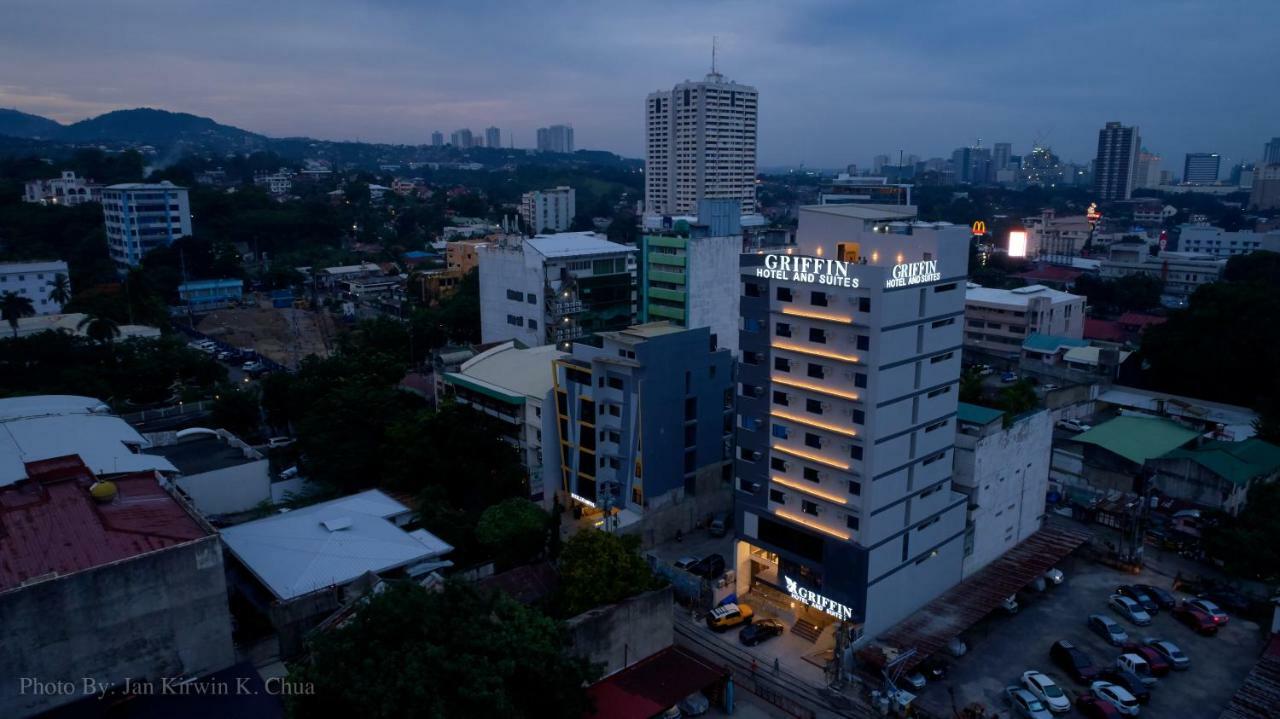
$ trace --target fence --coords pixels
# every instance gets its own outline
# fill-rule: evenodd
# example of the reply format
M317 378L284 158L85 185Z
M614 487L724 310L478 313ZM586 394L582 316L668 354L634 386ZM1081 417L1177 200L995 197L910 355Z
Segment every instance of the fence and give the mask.
M122 419L131 424L140 424L152 421L190 414L210 411L213 405L213 400L203 400L195 402L183 403L178 405L144 410L120 415Z

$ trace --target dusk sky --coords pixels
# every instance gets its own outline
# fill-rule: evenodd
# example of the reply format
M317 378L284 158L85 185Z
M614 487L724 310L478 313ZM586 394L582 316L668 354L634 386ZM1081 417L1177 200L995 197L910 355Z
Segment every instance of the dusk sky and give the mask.
M642 157L642 111L645 94L707 73L713 34L719 38L721 72L760 91L759 164L836 167L903 150L923 157L946 157L964 143L1010 141L1021 155L1039 138L1066 159L1086 161L1094 154L1098 128L1109 119L1139 125L1144 145L1165 156L1165 168L1180 173L1185 151L1217 151L1229 162L1257 160L1267 139L1280 135L1280 2L1022 2L995 0L976 2L557 2L262 2L7 0L0 17L0 105L71 122L115 109L145 106L195 113L266 135L426 144L432 131L498 126L520 146L532 146L537 126L572 123L578 146Z

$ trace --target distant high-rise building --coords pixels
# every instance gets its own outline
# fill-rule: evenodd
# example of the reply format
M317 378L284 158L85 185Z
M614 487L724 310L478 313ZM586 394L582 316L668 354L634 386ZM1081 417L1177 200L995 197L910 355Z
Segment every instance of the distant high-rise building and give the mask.
M1269 142L1265 144L1263 156L1261 164L1267 164L1280 163L1280 137L1275 137Z
M1012 153L1012 147L1011 143L1002 143L994 143L992 154L992 165L994 171L1008 170Z
M1216 183L1219 177L1221 156L1217 153L1188 153L1185 158L1183 180L1184 184L1199 185L1207 185Z
M146 253L159 247L167 246L180 237L189 236L192 232L191 215L187 189L165 181L157 184L133 183L111 185L102 190L102 202L109 253L119 268L124 269L140 264Z
M1040 146L1035 146L1030 154L1022 159L1022 177L1025 184L1049 187L1055 186L1063 181L1063 173L1059 157L1052 152L1051 148Z
M470 149L474 143L472 130L464 128L454 131L451 135L451 143L455 148L462 149Z
M548 127L537 129L537 149L542 152L569 153L574 152L574 135L572 126L564 125L553 125Z
M1151 152L1143 147L1138 154L1135 169L1133 176L1134 180L1133 185L1135 189L1155 187L1159 185L1161 156Z
M732 198L740 201L742 214L753 214L756 210L757 111L758 91L753 87L729 81L713 69L702 81L686 81L669 90L648 94L645 111L646 129L645 206L647 212L659 214L695 214L702 199Z
M440 147L444 145L444 138L443 134L439 131L434 131L431 135L431 145L434 147Z
M501 133L498 127L490 127L485 130L485 146L489 148L501 148Z
M1259 165L1254 171L1250 201L1251 209L1267 210L1280 208L1280 162Z
M1140 138L1137 126L1129 127L1124 126L1119 122L1109 122L1100 130L1094 170L1094 188L1099 200L1129 199L1132 194L1138 149L1140 145Z
M562 186L550 189L523 193L520 209L520 215L526 226L536 233L549 232L563 232L568 231L576 213L575 191L572 187Z
M873 174L880 174L885 166L889 164L890 160L889 156L885 155L877 155L873 158L872 169Z
M989 148L973 147L963 147L955 150L952 156L953 168L955 172L955 182L963 184L985 184L992 180L992 153Z

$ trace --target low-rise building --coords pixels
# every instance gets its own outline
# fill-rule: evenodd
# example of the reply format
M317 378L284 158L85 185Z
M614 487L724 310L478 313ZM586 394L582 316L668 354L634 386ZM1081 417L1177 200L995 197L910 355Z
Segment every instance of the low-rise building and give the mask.
M1073 490L1085 494L1102 495L1113 492L1130 493L1141 491L1140 478L1148 460L1165 455L1174 450L1192 445L1201 433L1165 418L1134 416L1119 416L1072 437L1060 439L1055 445L1049 477L1067 491Z
M23 202L57 206L74 206L90 202L101 202L102 186L75 175L74 171L62 171L58 178L43 180L33 180L25 183Z
M1226 257L1258 251L1280 252L1280 230L1264 233L1248 231L1226 232L1220 228L1204 225L1184 225L1179 228L1178 247L1179 252L1209 255L1216 257Z
M254 184L265 189L271 194L275 196L281 196L289 194L292 189L292 182L294 177L294 173L286 168L282 168L276 172L255 175L254 180Z
M712 346L709 328L684 329L665 322L656 322L600 334L601 347L575 343L571 355L554 361L555 414L544 413L544 433L556 437L560 456L547 459L546 481L563 491L565 503L588 517L596 517L605 528L639 533L645 546L692 531L695 521L713 511L728 511L731 506L732 442L734 407L733 357L729 351Z
M78 435L58 434L64 455L22 463L28 455L0 451L6 468L21 467L21 478L0 486L0 602L0 674L10 686L0 693L0 716L30 717L86 697L83 681L95 680L101 686L120 686L127 678L140 684L179 677L199 677L231 666L235 661L223 563L217 534L180 500L164 490L153 471L115 472L109 481L102 481L74 452L86 439ZM53 691L19 690L20 677L29 677L47 686L74 683L74 688Z
M197 312L205 312L230 306L242 300L244 281L237 278L195 280L184 282L178 286L179 299L190 309Z
M19 319L15 336L24 337L48 331L62 332L87 338L87 327L88 315L81 313L65 313L61 314L38 315ZM138 338L153 339L161 337L161 330L154 326L125 324L117 326L118 334L115 340L124 340Z
M1161 301L1166 307L1177 308L1185 306L1190 297L1201 285L1219 281L1226 264L1226 259L1212 254L1166 251L1153 255L1145 242L1123 242L1109 246L1107 257L1100 264L1100 276L1105 279L1116 279L1132 275L1141 275L1162 279L1164 286Z
M447 268L458 272L464 275L477 268L479 264L477 249L487 244L490 240L483 238L470 238L450 241L445 248Z
M0 295L10 292L30 299L36 316L59 314L62 310L62 303L53 297L55 280L60 274L66 283L66 290L69 297L71 291L67 262L60 260L52 261L14 262L0 263Z
M424 578L430 573L453 564L444 558L453 548L424 529L405 530L414 520L415 512L378 490L367 491L222 529L221 534L230 559L235 592L269 620L278 632L281 656L293 656L302 649L305 633L346 603L362 595L379 578Z
M1280 448L1255 437L1238 442L1208 439L1197 446L1176 449L1162 456L1150 459L1147 463L1155 489L1163 495L1234 515L1238 514L1246 504L1249 489L1256 484L1273 482L1280 478Z
M1057 217L1053 209L1044 209L1039 217L1023 218L1023 224L1027 234L1027 257L1059 261L1079 255L1093 230L1093 226L1086 215L1062 217Z
M819 204L825 205L844 204L912 206L911 195L912 185L890 183L887 177L867 177L855 176L845 173L840 174L822 187L819 196Z
M1054 424L1048 411L1040 410L1012 418L1006 427L1005 412L962 402L957 409L953 488L968 497L963 574L967 578L1039 530L1044 519Z
M481 326L483 343L517 340L527 345L555 344L565 351L573 341L603 331L626 328L634 321L636 298L636 248L615 243L594 232L572 232L522 238L510 236L476 248L480 263Z
M1022 374L1036 379L1043 383L1060 383L1089 384L1097 382L1109 383L1115 379L1121 365L1132 353L1111 345L1103 346L1095 345L1087 340L1034 333L1023 342L1019 369Z
M458 402L499 420L506 429L502 438L517 448L528 476L528 498L549 508L555 493L555 487L544 488L543 417L552 405L550 395L553 384L553 361L570 356L551 345L524 347L510 341L491 348L462 362L456 370L443 374L444 393L451 396Z
M178 472L169 479L197 510L206 516L228 515L250 511L271 500L271 479L267 457L231 433L222 429L191 428L174 432L151 433L145 436L150 446L142 452L169 460Z
M1021 346L1032 333L1037 333L1079 339L1083 335L1085 297L1051 289L1042 285L1033 285L1009 290L983 287L969 282L965 297L965 324L964 351L1005 363L1016 362L1021 353Z

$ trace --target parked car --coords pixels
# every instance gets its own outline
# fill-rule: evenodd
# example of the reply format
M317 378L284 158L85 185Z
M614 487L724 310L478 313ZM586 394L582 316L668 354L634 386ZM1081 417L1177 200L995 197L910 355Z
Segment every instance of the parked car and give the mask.
M693 566L697 564L700 560L698 557L688 556L677 559L672 565L677 569L684 570L688 570Z
M1095 697L1112 705L1123 715L1136 716L1139 712L1139 704L1136 698L1124 688L1112 683L1103 681L1099 681L1091 683L1090 690Z
M780 622L774 619L765 619L760 621L751 623L741 629L738 636L740 643L747 646L754 646L774 637L780 636L785 630L785 626Z
M1088 719L1113 719L1121 716L1120 712L1108 702L1100 700L1092 695L1085 694L1078 697L1076 701L1076 708L1082 715Z
M1254 604L1251 600L1238 592L1227 588L1219 588L1202 593L1198 596L1203 599L1212 602L1223 610L1238 614L1249 614Z
M1115 684L1124 688L1137 699L1140 704L1148 704L1150 697L1150 690L1140 677L1125 669L1117 667L1112 667L1102 670L1099 674L1099 679Z
M1018 375L1014 372L1008 371L1001 374L1000 381L1007 384L1014 383L1018 381Z
M1229 616L1215 603L1209 599L1199 598L1186 600L1186 604L1207 614L1216 625L1226 625L1229 621Z
M752 608L747 604L728 603L717 607L711 610L706 617L707 626L715 631L724 631L735 626L751 623L754 613Z
M994 373L994 369L990 365L984 364L977 364L972 367L978 374L980 376L988 376Z
M726 535L728 527L728 519L726 513L721 512L715 514L712 518L708 526L708 531L711 537L722 537Z
M944 660L938 657L931 657L919 665L918 669L929 681L939 681L946 678L949 670L949 664Z
M1121 616L1137 626L1146 626L1151 624L1152 620L1150 615L1135 601L1127 597L1115 594L1110 597L1109 606Z
M699 716L706 713L709 709L710 705L709 699L700 692L696 692L681 700L678 706L684 716Z
M927 684L927 680L923 673L918 670L904 676L903 679L907 685L916 690L921 690L925 688Z
M1213 620L1213 617L1196 607L1183 603L1174 607L1171 612L1172 616L1179 621L1198 633L1205 636L1213 636L1219 628L1219 624Z
M284 437L273 437L268 440L267 447L271 449L287 447L295 443L294 438Z
M1050 657L1053 662L1076 681L1082 683L1090 682L1097 676L1098 669L1088 656L1073 643L1067 640L1059 640L1052 645L1050 652Z
M1131 599L1138 603L1149 615L1153 615L1157 613L1159 609L1159 605L1157 601L1146 592L1132 585L1121 585L1115 589L1115 594Z
M1019 606L1015 595L1010 595L1001 601L1000 605L1002 609L1011 614L1016 614L1019 610Z
M1133 651L1128 651L1118 657L1115 664L1117 668L1130 672L1135 675L1145 684L1150 685L1155 684L1157 680L1151 665L1146 658L1145 653L1140 653L1139 649L1135 647Z
M1155 677L1167 676L1171 669L1170 665L1158 651L1146 645L1134 643L1126 643L1121 649L1128 654L1136 654L1148 664L1150 676ZM1147 675L1140 669L1134 671L1147 680Z
M1177 600L1171 592L1155 586L1144 584L1132 585L1137 589L1145 593L1150 597L1163 609L1171 609L1177 604Z
M241 366L242 372L252 373L259 372L265 369L265 365L261 362L256 360L244 362Z
M1055 585L1061 585L1065 579L1064 573L1059 568L1052 568L1045 572L1044 577L1047 581Z
M233 360L236 356L235 354L229 351L218 351L215 356L218 361L227 362Z
M688 569L691 573L711 579L715 579L724 574L726 565L724 557L718 553L709 555L701 559Z
M1056 713L1069 711L1071 707L1071 702L1062 689L1048 676L1038 671L1032 670L1022 673L1022 683L1025 688L1039 699L1052 712Z
M1005 693L1006 699L1011 706L1015 715L1032 719L1050 719L1052 715L1040 700L1028 690L1017 686L1006 687Z
M1113 646L1120 646L1128 641L1128 636L1124 629L1114 620L1105 615L1094 614L1089 616L1087 623L1088 628L1093 631Z
M1190 665L1189 657L1174 643L1166 640L1155 638L1147 638L1144 644L1157 652L1176 670L1184 670L1189 669Z
M1055 426L1060 429L1076 432L1084 432L1092 429L1091 425L1086 424L1076 419L1064 419L1056 422Z

